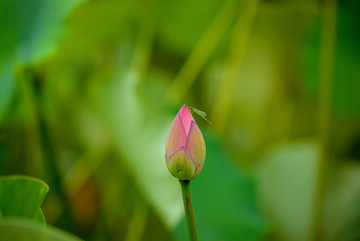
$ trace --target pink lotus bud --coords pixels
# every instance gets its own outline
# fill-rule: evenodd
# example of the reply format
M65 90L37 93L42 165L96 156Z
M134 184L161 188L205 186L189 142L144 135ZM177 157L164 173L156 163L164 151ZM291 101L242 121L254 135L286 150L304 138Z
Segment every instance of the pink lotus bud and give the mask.
M165 157L167 166L171 174L181 180L191 180L197 177L201 170L205 161L206 149L203 136L200 130L186 105L183 105L181 109L176 116L172 124L167 138L165 152Z

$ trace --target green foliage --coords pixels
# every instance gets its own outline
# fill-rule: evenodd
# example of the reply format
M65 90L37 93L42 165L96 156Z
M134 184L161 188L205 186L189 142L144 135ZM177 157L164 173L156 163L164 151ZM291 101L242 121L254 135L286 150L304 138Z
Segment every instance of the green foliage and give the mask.
M319 240L332 241L357 239L360 213L356 205L359 200L358 185L360 152L358 90L359 40L358 1L338 1L335 65L325 73L330 78L334 72L330 114L318 118L321 88L318 84L322 48L330 39L322 38L327 1L278 0L274 1L215 1L95 0L83 1L7 0L0 2L0 170L2 174L22 173L43 178L49 185L51 190L42 207L48 223L69 231L86 240L166 241L187 238L179 182L168 173L164 158L165 141L172 120L181 106L187 104L206 111L212 124L200 127L206 135L207 156L202 174L192 182L193 205L200 241L231 240L308 240L310 229L319 233ZM39 229L31 224L8 223L10 219L2 211L0 238L3 229L12 230L10 235L28 234ZM315 180L325 181L324 210L314 210L317 193ZM327 153L327 170L318 170L318 151ZM329 133L328 145L317 139L319 129ZM314 226L313 213L322 213L323 220ZM39 217L40 198L34 212L29 218ZM225 115L216 115L215 105ZM10 240L22 240L13 235ZM53 232L48 229L39 232Z
M65 232L48 226L45 229L46 222L40 206L49 189L46 183L36 178L14 175L0 177L0 241L10 241L15 240L20 241L24 240L61 241L75 241L80 239Z
M294 240L303 241L310 240L313 224L314 212L314 201L317 190L319 170L319 149L313 141L293 143L289 143L275 147L268 152L259 163L256 170L259 188L259 195L266 211L268 215L272 217L276 235L280 236L281 240Z
M48 56L54 52L64 32L64 21L70 11L84 0L71 0L57 1L35 0L34 1L20 0L14 1L10 0L5 0L0 2L0 21L2 24L0 30L0 46L2 50L0 54L0 122L1 122L10 103L14 92L16 83L14 74L16 66L30 64L41 60Z
M319 190L319 152L319 148L314 141L309 140L277 145L270 149L262 158L256 169L259 196L266 214L272 218L274 229L274 234L277 239L284 240L291 240L306 241L311 239L312 232L316 226L314 211L316 209L314 201ZM325 192L326 200L323 206L324 234L325 240L353 240L354 237L358 238L358 234L352 228L359 223L360 209L354 208L354 204L360 200L359 177L360 178L359 166L354 166L344 166L340 168L335 166L328 167L330 171L330 178L325 179L326 193ZM292 217L296 217L295 221Z
M0 220L0 241L27 241L31 240L35 241L79 241L82 240L76 237L58 229L51 227L44 228L31 222L22 220L18 220Z
M325 239L328 240L345 240L343 241L358 240L360 237L360 233L357 231L360 224L360 209L357 205L360 199L360 166L349 164L333 170L327 184L333 188L327 190L326 196L327 198L324 207L326 211L324 216L325 222L324 228L325 232Z
M360 51L359 43L360 37L358 33L360 18L359 14L360 6L359 1L347 1L339 5L337 12L338 16L338 20L336 28L335 65L333 70L334 72L334 83L332 105L335 112L347 116L357 116L360 112L360 105L355 103L360 103L360 97L359 93L360 85L360 73L357 68L360 64L360 59L358 55ZM306 74L305 82L312 91L319 92L319 67L321 50L320 31L324 24L319 15L314 22L304 49L303 56L304 71Z
M105 110L105 116L114 139L117 151L125 156L121 160L132 176L136 185L150 204L157 212L167 226L171 227L177 224L182 215L182 203L181 196L177 181L170 175L165 163L164 154L165 143L168 127L171 123L171 118L159 119L163 114L160 109L153 109L156 113L151 113L151 103L146 103L142 101L133 85L138 80L129 75L128 79L126 74L121 74L119 79L115 79L104 91L99 99L101 104L103 105L101 109ZM121 113L112 111L118 105L115 103L128 103ZM153 144L148 145L149 141Z
M6 176L4 177L0 177L0 203L1 219L14 218L23 218L35 221L45 226L46 222L40 206L44 199L49 189L46 183L38 179L22 176Z

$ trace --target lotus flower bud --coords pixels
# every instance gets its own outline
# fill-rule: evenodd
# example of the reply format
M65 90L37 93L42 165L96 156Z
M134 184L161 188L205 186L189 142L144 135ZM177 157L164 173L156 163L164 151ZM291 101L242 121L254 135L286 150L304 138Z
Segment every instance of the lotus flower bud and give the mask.
M167 166L171 174L181 180L192 180L198 176L203 166L205 160L206 150L204 139L200 130L186 105L183 106L176 116L172 124L167 138L165 152L165 157Z

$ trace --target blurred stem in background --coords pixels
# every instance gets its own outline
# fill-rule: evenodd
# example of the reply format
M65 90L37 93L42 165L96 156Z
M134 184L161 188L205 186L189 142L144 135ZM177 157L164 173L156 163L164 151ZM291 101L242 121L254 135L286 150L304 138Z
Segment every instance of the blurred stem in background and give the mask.
M230 0L225 3L223 7L208 28L204 33L196 46L182 67L169 88L165 94L166 101L174 102L175 103L181 100L187 92L196 79L201 70L204 66L206 62L209 58L230 25L234 17L236 6L236 1Z
M331 133L330 134L331 118L331 111L332 91L334 75L334 64L335 58L336 36L337 8L337 0L326 0L322 5L323 11L321 43L320 64L320 74L319 78L320 82L320 89L318 103L317 130L317 137L320 145L319 172L317 183L318 187L315 197L314 216L313 225L312 240L320 240L322 236L324 219L323 221L324 212L325 190L326 181L325 176L327 168L327 162L329 162L330 152L329 144Z
M42 96L41 80L36 74L32 67L25 67L18 72L21 87L24 94L24 100L23 98L26 119L25 123L26 133L25 144L27 148L28 161L27 164L27 172L38 177L48 180L53 191L58 197L62 204L62 218L59 219L65 221L61 225L74 232L78 229L77 228L71 214L66 193L62 185L62 178L56 160L56 156L54 148L52 144L52 139L49 132L44 112L41 106Z
M216 126L216 128L219 133L223 133L225 129L231 107L234 91L236 88L237 79L243 62L254 22L258 6L258 0L252 0L250 1L246 1L244 9L239 13L239 17L233 32L226 62L224 68L224 72L219 84L219 90L216 96L212 115L211 117Z
M146 75L150 62L154 39L154 33L155 35L154 27L153 16L153 11L149 5L150 0L146 6L147 10L151 9L151 11L146 11L146 14L141 15L141 18L139 18L139 29L134 51L131 62L130 70L129 71L129 75L136 85L140 85Z
M186 220L188 231L189 237L189 241L197 241L197 234L195 221L194 216L191 199L190 188L190 181L188 180L180 180L181 188L182 190L182 194L184 205Z
M44 156L41 150L42 141L40 136L39 115L39 105L40 101L37 97L35 87L35 79L33 71L29 68L25 67L21 67L17 69L16 73L20 90L22 94L22 100L24 111L24 123L25 135L24 142L26 150L26 169L28 173L32 173L36 176L40 178L45 178Z
M142 235L144 231L146 224L148 213L148 207L144 204L140 198L137 198L134 207L133 213L131 217L126 236L125 241L141 241L142 239Z

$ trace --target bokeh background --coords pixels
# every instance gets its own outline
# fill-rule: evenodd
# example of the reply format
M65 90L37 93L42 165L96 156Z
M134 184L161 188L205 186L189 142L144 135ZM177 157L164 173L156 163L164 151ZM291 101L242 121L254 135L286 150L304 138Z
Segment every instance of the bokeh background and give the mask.
M203 171L192 183L193 204L200 241L261 241L360 240L360 2L355 0L47 0L1 0L0 9L0 175L23 174L43 179L51 188L42 206L47 223L72 233L85 240L166 241L187 241L187 236L179 183L167 171L164 158L164 145L171 121L184 103L206 112L212 125L194 115L204 135L207 146L207 157Z

